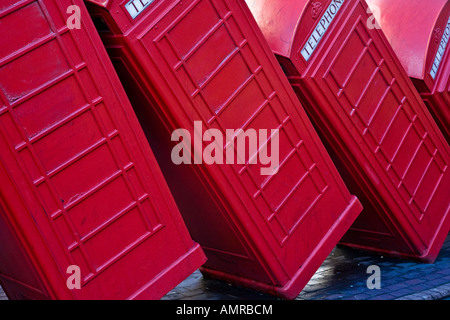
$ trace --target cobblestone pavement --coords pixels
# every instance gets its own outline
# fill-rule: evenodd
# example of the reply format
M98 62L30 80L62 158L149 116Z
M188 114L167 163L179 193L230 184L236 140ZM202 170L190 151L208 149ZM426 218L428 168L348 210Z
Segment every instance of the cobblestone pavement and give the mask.
M339 246L334 249L297 298L297 300L430 300L448 300L450 296L450 237L449 235L434 264L427 264L387 257ZM200 272L196 271L189 277L166 295L162 300L273 300L278 298L269 295L216 280L205 279ZM367 274L367 268L372 265L379 266L381 273L381 289L369 290L366 283L370 274ZM0 300L7 300L6 296L0 286Z
M385 257L359 250L339 246L334 249L305 287L296 300L433 300L440 300L450 296L450 234L434 264L419 263L401 259ZM215 300L224 299L232 300L275 299L274 297L214 280L204 279L201 274L197 271L164 297L165 300L207 300L211 299ZM381 289L375 289L371 290L367 288L367 279L371 275L367 273L367 268L372 265L377 265L381 272Z
M0 285L0 300L7 300L7 299L6 295Z

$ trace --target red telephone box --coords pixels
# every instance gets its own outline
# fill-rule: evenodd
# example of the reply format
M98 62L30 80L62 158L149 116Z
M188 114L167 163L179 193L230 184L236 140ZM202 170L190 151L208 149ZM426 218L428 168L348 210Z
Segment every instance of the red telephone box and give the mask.
M449 47L450 29L450 2L446 0L428 1L413 0L409 1L395 0L367 0L368 5L379 17L381 26L383 31L410 78L411 78L422 98L448 142L450 141L450 51Z
M257 26L244 1L218 0L104 1L91 0L90 12L157 157L193 238L200 243L208 259L202 270L204 275L222 279L288 298L295 298L361 211L360 202L349 193ZM224 137L228 130L241 130L246 133L252 130L275 131L259 141L279 151L279 165L268 167L259 162L252 164L247 152L243 163L231 162L195 165L195 160L205 146L210 146L200 138L211 128ZM175 144L171 139L171 134L182 127L191 138L199 134L200 142L187 158L194 163L175 165L171 159L171 150ZM237 134L229 139L222 153L226 152ZM271 170L271 174L262 174L261 168ZM258 154L262 149L255 149L252 154Z
M375 28L367 3L357 0L301 0L283 1L263 0L259 1L247 0L251 10L270 45L338 167L351 192L357 195L364 207L363 212L341 241L343 244L389 254L429 261L435 259L450 228L449 208L450 204L449 147L381 30Z
M0 281L9 299L158 299L176 286L204 263L205 257L199 245L192 240L113 67L82 1L41 0L37 1L3 1L0 5L0 37L2 44L0 51ZM79 30L66 21L72 13L81 18Z

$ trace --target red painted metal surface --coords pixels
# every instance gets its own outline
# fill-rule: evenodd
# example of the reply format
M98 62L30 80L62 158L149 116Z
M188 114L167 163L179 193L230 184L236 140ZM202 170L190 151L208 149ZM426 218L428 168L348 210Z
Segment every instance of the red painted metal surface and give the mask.
M378 10L380 22L383 31L406 71L412 80L429 110L439 126L447 141L450 142L450 46L449 42L450 28L450 2L446 0L427 1L413 0L408 1L402 0L367 0L368 5L374 10Z
M173 0L169 1L154 1L134 18L135 11L127 12L128 1L89 1L95 4L88 7L156 155L193 238L200 243L209 261L201 269L205 276L215 277L288 298L295 298L358 215L362 209L358 200L350 194L330 159L243 0ZM280 166L277 174L265 176L260 173L261 165L250 164L247 156L245 164L181 165L175 166L170 159L171 149L174 143L169 140L174 129L185 128L194 136L194 121L201 121L204 130L216 127L222 133L230 129L279 129ZM267 144L274 143L270 137Z
M332 156L349 188L362 201L364 211L340 243L383 253L433 262L450 228L449 207L450 196L449 179L449 147L393 51L383 33L378 29L369 27L372 23L365 1L352 0L282 1L260 1L246 0L271 47Z
M0 10L0 162L0 283L10 299L158 299L200 267L206 259L199 245L192 240L135 115L86 9L81 1L41 0L0 3ZM66 24L68 5L78 5L81 11L81 28L70 30ZM68 267L73 265L79 266L81 274L81 289L70 289L66 282L73 273Z

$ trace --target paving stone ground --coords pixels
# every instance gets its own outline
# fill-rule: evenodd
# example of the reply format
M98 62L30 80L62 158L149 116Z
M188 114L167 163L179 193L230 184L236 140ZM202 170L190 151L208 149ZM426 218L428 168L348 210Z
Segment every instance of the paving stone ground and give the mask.
M446 300L450 300L450 234L440 252L434 264L427 264L373 254L364 251L338 246L334 249L305 287L296 300ZM196 271L184 281L162 298L162 300L274 300L278 298L246 288L228 284L222 281L204 278L200 272ZM373 264L380 268L381 276L381 288L370 290L367 286L367 280L369 276L366 269ZM0 286L0 300L7 300L6 296Z
M0 300L7 300L7 296L6 295L0 285Z
M450 234L441 250L439 255L434 264L427 264L373 254L363 251L339 246L334 249L305 287L296 300L433 300L442 300L450 298ZM277 299L271 296L215 280L206 279L197 271L164 297L165 300L218 300L222 299L233 300L264 300ZM380 267L381 277L381 288L370 290L367 286L368 277L367 268L372 265Z

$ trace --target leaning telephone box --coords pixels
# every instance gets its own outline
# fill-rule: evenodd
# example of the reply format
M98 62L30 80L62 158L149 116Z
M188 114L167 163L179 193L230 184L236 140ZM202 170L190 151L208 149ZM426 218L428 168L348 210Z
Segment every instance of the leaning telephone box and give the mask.
M38 1L3 1L0 7L0 130L0 282L9 299L159 299L176 286L204 263L205 257L199 245L192 240L118 78L82 1L42 0ZM67 12L81 16L80 29L69 29L66 19L71 16Z
M449 147L424 104L381 31L375 28L366 3L358 0L323 0L315 1L297 0L285 1L263 0L257 1L247 0L251 10L270 45L338 167L351 192L357 195L364 207L363 212L341 241L342 244L394 255L428 261L434 260L450 228L449 206L450 196Z
M379 24L406 71L412 80L447 141L450 142L450 47L449 43L450 33L450 2L446 0L428 1L412 0L408 1L402 0L366 0L369 6L375 14L380 19Z
M360 202L349 193L258 28L244 1L222 0L147 1L144 7L137 1L91 1L90 12L155 152L193 238L200 243L208 259L201 270L205 276L218 278L288 298L295 298L361 211ZM208 151L213 146L212 139L216 142L216 155L223 153L217 161L211 161ZM258 133L258 146L252 145L251 132ZM183 162L178 157L180 143L184 143ZM265 152L275 158L269 161L260 161ZM246 136L248 143L239 146Z

